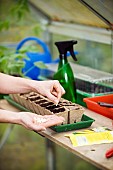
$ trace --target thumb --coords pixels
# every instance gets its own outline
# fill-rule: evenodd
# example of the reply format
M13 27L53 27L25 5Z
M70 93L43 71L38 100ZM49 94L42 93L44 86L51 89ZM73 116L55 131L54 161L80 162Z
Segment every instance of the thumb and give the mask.
M47 129L43 126L37 125L36 125L35 124L33 129L35 132L44 131Z

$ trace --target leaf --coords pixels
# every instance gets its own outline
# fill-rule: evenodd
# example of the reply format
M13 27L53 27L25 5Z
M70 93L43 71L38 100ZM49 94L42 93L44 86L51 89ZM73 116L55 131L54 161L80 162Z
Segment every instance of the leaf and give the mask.
M28 59L29 61L29 59L26 54L16 53L14 54L12 54L11 57L13 60L16 59L20 60L24 59Z
M24 46L16 52L20 53L25 53L29 51L30 46L28 45L29 46Z
M24 63L22 62L15 62L17 63L12 63L8 64L7 70L8 69L10 74L22 75L22 68L24 67Z
M24 63L20 61L20 62L13 63L9 63L8 66L8 68L12 68L13 70L14 66L16 68L23 68L25 64Z
M38 52L39 51L37 47L38 46L32 45L31 45L29 49L30 52Z
M37 61L39 62L34 62L34 65L38 67L38 68L45 69L48 67L41 61Z
M39 35L41 31L41 29L39 25L40 24L36 24L33 28L34 33L37 35Z
M0 61L0 72L4 72L4 69L8 68L7 67L7 60L6 60L3 58L1 58Z
M4 21L0 21L0 31L4 30L3 29L7 30L8 29L10 25L10 21L6 20Z
M1 57L0 60L0 64L5 63L3 62L7 62L7 57L3 56L5 57Z
M18 19L16 20L20 20L24 17L27 12L29 12L28 1L29 0L20 0L16 1L16 2L10 11L10 12L13 18L14 17Z
M39 51L37 47L38 46L36 46L32 44L30 45L24 46L16 52L20 53L33 52L38 52Z
M4 46L0 46L0 52L1 50L4 51L8 49L8 48Z
M6 51L9 49L3 46L0 46L0 57L3 57L6 52Z

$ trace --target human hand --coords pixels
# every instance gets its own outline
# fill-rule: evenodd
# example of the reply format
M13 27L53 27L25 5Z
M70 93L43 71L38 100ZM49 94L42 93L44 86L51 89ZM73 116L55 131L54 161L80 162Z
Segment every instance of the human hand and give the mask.
M48 80L46 81L38 81L38 86L35 85L35 91L37 90L39 93L47 97L49 97L47 98L51 100L51 101L57 105L62 95L65 94L65 90L64 89L60 84L58 80Z
M33 130L37 132L41 131L46 130L46 128L56 125L62 124L64 120L64 118L60 116L52 115L43 115L45 116L34 114L36 113L26 112L20 112L19 114L18 112L20 119L20 123L18 124L20 124L26 128L30 130Z
M51 80L41 81L33 80L25 78L17 77L12 76L1 73L0 74L0 92L6 94L25 93L31 92L32 91L37 92L44 96L48 97L51 101L57 105L62 95L65 94L65 90L63 88L60 84L58 80Z

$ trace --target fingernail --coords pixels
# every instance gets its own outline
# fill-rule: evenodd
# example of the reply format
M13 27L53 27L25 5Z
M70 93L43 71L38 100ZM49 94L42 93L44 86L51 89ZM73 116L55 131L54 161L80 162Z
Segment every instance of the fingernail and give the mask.
M47 128L43 128L43 131L47 130L45 129Z
M58 105L58 101L55 101L55 105L57 106Z

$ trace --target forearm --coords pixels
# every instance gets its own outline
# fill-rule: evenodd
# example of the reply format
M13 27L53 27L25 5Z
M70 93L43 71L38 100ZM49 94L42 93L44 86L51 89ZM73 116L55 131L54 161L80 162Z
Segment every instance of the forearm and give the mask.
M27 93L32 91L37 92L49 98L53 103L58 104L59 101L61 97L65 92L63 88L57 80L42 81L38 81L25 78L17 77L15 77L1 73L0 74L0 93L5 94L23 93Z
M7 123L20 124L21 120L20 122L20 114L15 112L4 110L0 109L0 123Z
M26 112L14 112L5 110L1 110L0 108L0 123L8 123L21 125L27 129L36 131L38 132L42 130L46 130L47 127L50 127L56 125L62 124L62 123L64 120L64 118L59 116L53 115L43 115L45 116L34 114L36 113Z
M34 91L33 86L33 80L31 80L19 77L15 77L1 73L0 74L0 93L6 94L13 93L26 93L30 91Z

